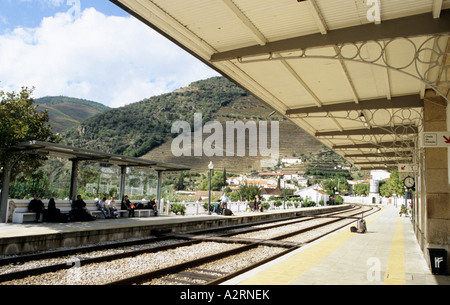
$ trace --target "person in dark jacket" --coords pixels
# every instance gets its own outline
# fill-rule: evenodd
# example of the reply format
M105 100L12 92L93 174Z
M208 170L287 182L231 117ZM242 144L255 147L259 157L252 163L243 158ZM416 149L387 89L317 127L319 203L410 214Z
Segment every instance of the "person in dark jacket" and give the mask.
M40 221L40 217L45 211L45 207L42 201L40 200L38 195L34 195L34 199L31 200L28 206L28 208L29 212L33 212L36 213L36 217L35 222L39 222Z
M52 198L51 198L48 203L47 212L47 216L46 220L50 222L67 222L68 220L68 216L62 213L61 213L60 209L56 208L56 204L54 199Z
M77 200L75 200L72 204L72 209L70 212L70 219L74 221L83 221L93 220L97 219L93 216L87 211L86 204L82 199L81 195L77 195Z
M129 200L127 195L125 195L125 196L121 203L121 208L123 209L127 209L129 212L128 217L134 217L134 212L135 208L136 208L134 204Z

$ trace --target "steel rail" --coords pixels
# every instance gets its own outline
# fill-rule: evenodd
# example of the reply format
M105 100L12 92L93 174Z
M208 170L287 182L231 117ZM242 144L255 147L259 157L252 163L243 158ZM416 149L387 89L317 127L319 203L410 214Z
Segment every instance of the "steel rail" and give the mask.
M231 233L227 233L220 236L212 237L199 236L195 237L191 236L164 236L134 241L130 241L113 244L105 245L58 251L51 253L36 254L12 259L15 263L52 257L58 257L100 250L147 243L164 240L177 239L188 239L188 241L182 242L156 247L138 250L128 251L123 253L115 254L92 258L82 259L78 262L82 265L93 263L98 263L146 253L153 253L182 246L186 246L207 241L246 243L245 246L231 250L230 254L236 251L245 251L246 247L254 248L260 245L266 245L282 247L292 247L292 243L275 243L275 239L282 239L278 236L270 240L248 240L228 238L226 239L219 237L242 234L255 231L268 229L282 225L288 225L302 221L313 219L314 217L301 217L302 219L285 224L278 224L261 228L254 228L243 232ZM62 263L48 266L7 273L0 275L0 282L23 278L32 275L37 275L60 270L72 268L72 264ZM246 227L258 225L264 223L279 222L282 220L278 219L274 220L235 226L238 227ZM329 216L334 217L333 215L349 212L349 210L345 210L325 214L315 215L315 217L325 217ZM294 245L292 249L288 249L286 253L298 248ZM211 232L211 228L203 231L205 232ZM176 269L181 266L171 266ZM3 263L9 260L3 259ZM223 230L231 227L221 228ZM218 232L219 228L213 230ZM228 255L223 253L217 255ZM196 234L203 232L197 231ZM181 267L187 264L183 263Z
M55 258L59 257L104 250L137 245L161 241L163 240L172 239L172 238L169 234L161 233L157 236L136 240L126 241L101 245L95 245L70 249L57 250L46 252L30 254L25 255L0 258L0 266L12 264L22 264L26 262L44 259ZM192 234L202 234L210 232L222 231L228 229L233 229L245 227L249 227L269 223L280 222L292 219L301 218L306 218L311 216L296 216L294 217L289 217L271 220L260 221L251 223L240 224L233 226L229 226L205 229L196 231L191 231ZM332 215L343 211L335 211L337 212L323 213L326 214Z
M280 243L270 244L272 242L295 235L342 220L343 219L337 218L324 223L284 234L267 240L237 239L229 238L224 240L220 238L225 236L216 237L196 236L189 237L185 234L185 238L190 238L194 240L205 242L206 241L246 243L250 243L249 244L233 249L196 259L186 262L152 271L135 276L107 283L106 285L126 285L137 284L150 281L157 278L170 274L175 274L187 269L200 266L200 265L235 254L244 252L262 245L281 247L287 247L287 249L279 253L235 272L230 275L226 275L216 280L211 281L206 284L211 285L216 284L224 281L230 278L257 267L265 263L284 255L301 247L315 240L331 233L343 227L348 226L349 223L325 233L318 237L311 238L307 243L300 243L296 245L288 244L284 245ZM235 235L244 234L241 232L233 234ZM353 216L360 213L358 212L351 215ZM351 218L353 223L353 218Z

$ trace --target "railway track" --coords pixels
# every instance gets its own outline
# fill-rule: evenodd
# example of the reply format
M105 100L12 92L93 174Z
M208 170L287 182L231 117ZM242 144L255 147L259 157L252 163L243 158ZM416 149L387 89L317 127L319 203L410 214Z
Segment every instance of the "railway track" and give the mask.
M300 229L279 235L270 239L238 238L240 237L232 238L233 235L238 236L244 233L233 234L226 233L219 237L195 236L189 237L193 239L199 239L211 241L236 242L245 243L249 245L233 250L230 256L229 252L225 254L220 253L203 259L182 264L178 266L173 266L166 270L160 270L141 275L138 277L120 280L109 284L134 284L138 283L143 284L191 284L216 285L246 272L297 249L320 238L338 230L360 218L355 216L361 213L361 211L351 211L330 213L333 215L322 215L312 219L332 217L332 220L328 220L312 226L307 226ZM345 219L345 223L339 225L323 233L316 234L299 243L286 240L292 237L309 231L315 229L331 225ZM267 253L255 255L261 258L256 262L251 262L252 255L258 250ZM254 232L268 229L268 227L248 229L245 235L250 231ZM294 222L298 223L311 220L308 216L307 219L302 219ZM350 213L352 214L345 216L339 216L336 214ZM229 262L241 262L241 266L236 266L236 264ZM278 225L270 226L269 228L278 227ZM272 251L268 251L267 247L272 248ZM189 239L188 233L184 236ZM162 274L166 274L158 279L157 279ZM367 215L373 214L370 211ZM179 233L177 237L182 237ZM249 261L248 265L244 262ZM229 270L225 273L223 270ZM275 252L272 254L268 252Z
M162 282L166 284L217 284L248 270L292 251L324 235L318 233L316 237L310 237L307 241L297 242L288 239L299 234L345 220L347 222L332 230L333 231L356 220L361 213L360 209L353 209L342 212L338 212L310 217L300 217L256 224L250 224L204 231L192 232L188 234L173 234L137 241L97 247L90 247L80 250L61 251L50 254L37 254L24 257L0 260L0 265L20 265L42 260L53 259L62 261L39 267L5 273L1 270L0 284L31 283L46 283L67 284L67 278L77 279L71 283L84 283L83 278L91 276L100 278L103 273L112 273L107 278L94 283L109 284L154 284ZM270 238L250 237L246 235L263 231L267 232L288 226L295 227L318 219L322 220L320 224L312 225L304 225L299 229L294 229ZM88 257L92 251L101 251L114 248L120 253L100 255L93 257ZM126 265L124 271L113 272L110 268L122 270L121 265ZM176 262L170 262L167 257L177 258ZM80 256L72 259L67 256L76 254ZM139 249L127 249L131 247L137 247L139 243Z

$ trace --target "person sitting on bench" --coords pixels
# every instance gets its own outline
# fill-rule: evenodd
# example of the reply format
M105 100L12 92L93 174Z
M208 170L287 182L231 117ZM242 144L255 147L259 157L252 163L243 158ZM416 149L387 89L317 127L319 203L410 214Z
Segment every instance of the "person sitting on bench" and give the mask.
M36 217L35 222L39 222L40 220L41 213L43 214L45 211L45 207L42 201L40 200L38 195L34 195L34 199L31 200L28 206L28 208L29 212L33 212L36 213Z

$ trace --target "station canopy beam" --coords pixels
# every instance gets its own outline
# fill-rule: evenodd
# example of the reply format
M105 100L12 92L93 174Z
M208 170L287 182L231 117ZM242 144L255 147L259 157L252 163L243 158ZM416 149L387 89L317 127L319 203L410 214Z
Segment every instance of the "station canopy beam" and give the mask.
M339 103L335 103L328 105L324 105L320 107L309 107L290 109L286 111L286 115L289 116L299 114L306 114L327 112L350 111L359 111L372 109L373 110L378 109L401 108L423 108L424 102L417 93L413 95L410 95L394 97L390 99L385 98L361 101L357 103L353 102Z
M429 13L422 14L384 21L382 24L365 24L341 29L328 31L326 35L319 33L281 40L268 43L264 45L258 45L235 49L216 53L211 56L211 62L218 62L238 58L249 57L295 50L315 48L348 43L355 43L365 41L389 39L397 37L405 37L427 35L439 33L447 33L450 27L450 10L441 11L441 16L439 19L431 18Z
M388 142L370 143L355 144L341 145L336 145L332 146L332 150L352 149L375 148L376 149L380 148L391 147L414 147L415 145L414 141L410 140L407 140L403 141L392 141Z
M357 129L341 130L332 131L316 132L315 135L317 137L343 136L360 135L369 135L392 134L417 134L418 130L417 126L405 126L401 125L392 127L388 126L384 127L369 128Z
M408 159L403 159L405 160L394 160L376 161L357 162L354 162L355 165L392 165L396 165L400 163L407 163L412 161Z
M108 153L87 149L75 147L54 143L39 141L30 141L16 144L8 148L7 150L13 152L25 152L29 154L43 154L58 157L66 158L71 160L86 161L95 161L104 163L108 163L120 166L140 166L157 170L167 171L174 170L189 170L190 168L186 166L177 164L161 162L139 158Z
M360 170L363 171L381 170L394 170L398 168L397 166L374 166L370 167L361 167Z
M402 156L402 157L410 155L412 156L412 152L410 151L397 151L393 152L388 152L372 153L352 154L348 154L343 156L346 158L365 158L372 157L376 158L383 157L393 157Z

